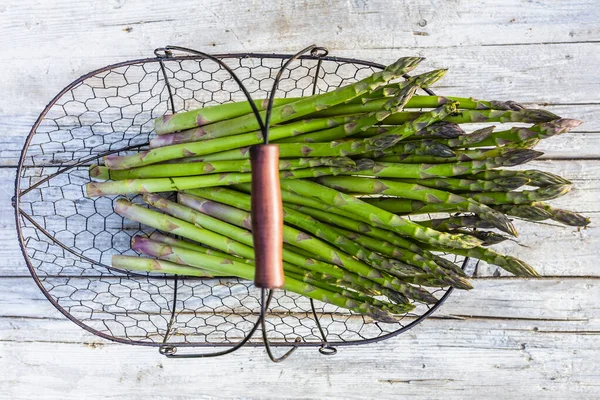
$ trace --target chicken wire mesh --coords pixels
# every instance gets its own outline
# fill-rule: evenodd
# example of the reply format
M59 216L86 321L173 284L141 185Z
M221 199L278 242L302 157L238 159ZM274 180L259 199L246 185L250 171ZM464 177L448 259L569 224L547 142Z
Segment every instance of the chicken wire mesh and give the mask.
M130 248L132 236L151 233L151 229L117 215L113 209L113 197L87 198L83 186L90 181L88 167L106 154L123 154L145 148L153 132L153 119L172 110L176 112L245 99L239 87L227 71L213 61L200 56L167 56L125 62L100 69L83 76L61 91L43 111L27 139L19 164L15 200L18 234L27 263L34 278L45 295L65 316L95 334L112 340L139 345L224 346L238 343L254 325L260 313L260 291L249 282L234 278L198 278L132 273L110 268L110 260L113 254L136 255ZM441 288L433 292L441 300L433 305L421 305L394 324L377 322L331 305L315 301L315 307L324 335L320 333L307 297L276 290L266 320L269 339L276 345L338 345L364 343L392 336L409 328L431 313L452 290ZM298 97L328 91L368 76L384 66L364 61L313 55L296 60L283 73L277 94L281 97ZM277 73L289 55L230 54L218 56L235 72L254 99L267 98ZM248 343L254 346L263 342L256 336ZM138 195L131 200L142 204Z

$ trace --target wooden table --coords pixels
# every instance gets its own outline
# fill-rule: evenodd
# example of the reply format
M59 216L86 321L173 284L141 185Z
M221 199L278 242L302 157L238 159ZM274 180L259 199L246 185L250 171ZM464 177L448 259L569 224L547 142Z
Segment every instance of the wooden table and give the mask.
M527 398L600 398L600 268L600 232L597 227L600 210L600 10L597 0L563 1L488 0L416 1L353 0L349 1L184 1L175 6L160 1L120 0L80 2L69 0L43 2L25 0L0 4L0 46L2 53L0 116L0 351L0 398L12 399L51 398L61 399L102 398L358 398ZM151 349L116 344L94 337L65 319L42 295L29 276L17 242L11 203L17 159L32 122L54 94L81 74L113 62L149 56L154 48L173 43L212 52L250 51L291 53L313 42L327 47L336 55L388 62L402 55L427 56L426 68L448 67L451 71L436 89L441 93L469 94L478 98L513 99L587 122L570 135L553 138L540 145L546 156L531 165L561 174L575 183L574 191L554 203L591 215L592 227L582 230L555 226L518 224L521 246L511 242L499 248L532 263L544 277L537 279L515 279L485 264L479 268L472 292L453 294L434 317L399 337L377 344L341 349L336 357L323 357L314 349L300 350L281 366L268 362L263 349L245 349L229 357L201 360L167 360Z

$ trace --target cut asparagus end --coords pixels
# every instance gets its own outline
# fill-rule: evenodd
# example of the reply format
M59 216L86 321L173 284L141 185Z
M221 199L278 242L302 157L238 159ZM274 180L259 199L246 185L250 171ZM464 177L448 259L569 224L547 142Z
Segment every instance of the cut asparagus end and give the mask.
M105 180L110 179L109 169L107 167L96 165L98 164L92 164L89 168L89 174L90 178L94 178L103 179Z

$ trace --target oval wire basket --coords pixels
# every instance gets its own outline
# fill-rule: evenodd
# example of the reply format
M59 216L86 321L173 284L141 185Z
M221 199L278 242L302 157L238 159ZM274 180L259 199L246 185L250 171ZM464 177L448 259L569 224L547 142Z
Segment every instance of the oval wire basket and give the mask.
M163 114L246 99L239 86L222 66L201 55L174 56L168 48L156 50L156 57L122 62L90 72L68 85L44 109L28 136L19 161L14 200L18 235L24 256L33 278L49 301L69 319L95 335L122 343L161 347L164 354L171 354L179 347L201 347L234 346L250 332L260 314L260 291L250 282L235 278L202 278L132 273L109 267L113 254L136 255L130 248L132 236L151 233L152 229L124 219L113 211L113 197L87 198L83 186L90 181L88 167L105 155L143 149L153 133L153 120ZM334 353L336 346L370 343L397 335L416 325L438 308L451 292L452 288L440 288L432 292L440 300L434 305L421 305L394 324L378 322L328 304L314 301L314 309L308 298L292 293L275 291L266 320L269 341L275 346L319 346L324 354ZM379 64L355 59L328 57L326 49L316 48L313 52L294 61L283 71L277 93L278 97L298 97L328 91L363 78L384 67ZM254 99L267 98L277 73L290 55L241 53L215 55L234 71ZM252 347L264 343L257 336L246 343ZM468 259L451 258L466 267ZM131 199L143 205L139 195Z

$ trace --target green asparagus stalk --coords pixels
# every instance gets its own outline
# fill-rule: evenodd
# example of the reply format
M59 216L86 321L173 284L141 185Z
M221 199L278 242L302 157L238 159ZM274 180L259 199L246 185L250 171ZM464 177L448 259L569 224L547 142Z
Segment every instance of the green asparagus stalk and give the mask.
M452 271L447 270L439 266L435 261L426 259L405 249L400 249L388 242L384 242L358 233L345 230L340 230L344 236L353 240L365 247L373 250L390 257L405 260L418 266L434 276L447 285L460 289L469 289L473 287L461 276L457 275Z
M519 204L521 205L510 204L498 206L494 206L494 208L513 216L532 221L541 221L549 219L556 221L569 226L573 226L582 227L586 226L591 222L589 218L581 214L567 210L559 209L542 202L533 202L529 204Z
M471 234L481 240L482 240L482 246L488 246L500 243L506 240L511 239L507 236L503 235L493 232L489 231L472 231ZM461 230L457 230L454 232L461 233L467 233L470 231Z
M575 128L584 122L578 120L561 118L552 121L540 123L527 128L514 127L508 130L500 132L495 132L490 135L479 142L471 143L471 145L476 144L477 147L492 146L501 146L517 142L521 142L530 139L543 139L565 133Z
M413 265L419 265L427 260L434 261L441 267L454 272L460 276L465 276L464 272L454 264L423 249L418 245L389 231L356 220L351 216L349 217L328 212L326 208L315 208L304 205L297 199L304 199L292 193L282 191L282 196L285 206L302 212L328 224L337 226L353 232L360 233L383 242L388 242L397 248L402 248L402 251L397 253L395 257Z
M425 274L423 275L419 275L403 278L405 282L417 285L428 287L443 287L447 284L442 280L432 275ZM468 280L467 282L463 277L463 281L468 284Z
M424 88L430 87L443 77L447 73L447 69L440 69L413 76L404 81L396 82L386 85L376 90L345 103L346 104L363 104L371 101L377 99L393 97L397 96L399 92L408 86L416 82L419 87Z
M319 142L325 142L333 140L338 140L348 136L352 136L357 133L363 131L380 122L393 113L401 111L404 105L414 94L417 88L414 84L404 88L397 97L387 101L382 109L365 114L354 121L341 126L315 132L309 133L296 137L278 141L278 143L293 142L297 143L302 142L310 143Z
M300 98L293 102L275 107L271 110L271 124L276 124L307 115L316 111L323 110L352 99L379 88L391 80L399 77L415 68L423 59L418 57L405 57L388 66L382 71L376 72L364 79L352 84L341 87L329 92L314 96ZM258 129L259 125L254 114L249 112L248 114L198 128L204 131L206 136L222 136L246 132ZM266 111L262 110L260 114L261 118L265 119Z
M524 157L524 161L520 161L521 164L530 161L543 155L545 153L528 149L515 149L507 147L500 147L491 149L487 148L481 149L473 149L461 151L455 150L455 156L451 157L439 157L419 155L390 155L378 158L377 161L384 162L399 163L413 163L440 164L456 162L482 161L488 159L506 155L527 155L530 157Z
M465 133L459 125L444 121L440 121L422 129L414 134L414 139L434 139L438 138L445 139L454 138ZM353 138L366 138L375 136L387 132L394 127L391 126L376 126L378 127L373 127L361 132L353 134ZM279 142L295 142L295 138L287 138L289 139L282 140Z
M530 204L537 208L541 208L550 214L550 218L553 220L569 226L576 226L580 227L590 225L590 218L586 217L581 214L567 210L560 209L552 207L549 205L542 202L535 202Z
M442 119L445 116L455 111L455 104L451 103L447 105L423 114L416 119L408 122L387 132L370 138L322 143L283 143L279 144L281 158L296 157L315 157L346 156L359 154L377 150L382 150L392 146L401 140L410 136L429 125ZM249 158L249 148L241 148L218 153L209 154L202 158L203 161L234 160L245 159Z
M511 204L507 204L503 205L493 205L492 207L506 214L530 221L543 221L551 218L550 212L542 208L535 207L529 204L523 204L519 205Z
M374 194L383 194L402 197L409 199L422 201L428 203L446 203L455 204L458 210L462 211L475 213L485 220L491 223L500 230L516 236L516 230L510 221L501 213L477 202L476 195L469 195L471 199L449 192L425 187L417 184L413 184L397 181L348 176L342 176L338 177L321 177L316 182L342 192L347 192L356 191L361 193Z
M516 142L510 143L504 146L504 147L516 149L533 149L538 145L541 140L542 139L536 138L531 138L520 142Z
M453 216L445 218L434 219L418 221L419 224L434 229L445 232L458 229L467 228L467 229L471 228L488 229L493 228L493 225L487 221L476 215L463 215L461 216Z
M573 186L569 184L562 184L558 185L552 185L539 188L535 190L527 190L515 192L492 192L470 193L464 193L465 196L484 204L492 204L496 205L509 204L527 204L536 201L542 201L554 199L563 195L570 191Z
M202 268L198 268L186 266L163 260L159 260L151 258L142 258L135 256L112 255L111 267L127 270L138 270L151 272L172 273L169 271L176 271L175 274L189 276L195 276L209 278L213 277L212 271L211 273Z
M426 228L374 206L348 195L342 193L333 189L315 183L302 180L290 180L284 179L280 181L281 189L288 191L304 196L318 199L328 204L336 206L341 209L355 214L357 218L380 227L402 234L412 237L420 241L431 243L443 243L443 246L466 248L476 246L479 241L471 237L461 235L455 236L442 233Z
M560 118L560 117L548 111L535 109L509 110L467 110L461 109L458 115L450 115L445 117L444 121L458 124L498 122L503 123L513 122L532 123L548 122ZM319 118L330 116L349 115L363 113L365 109L362 105L348 105L344 110L344 114L340 113L338 109L333 108L313 113L310 117ZM423 113L421 112L401 112L390 116L381 123L384 125L398 125L417 118ZM410 104L406 106L409 108Z
M441 121L436 123L422 129L415 134L415 137L426 138L453 138L461 135L465 133L463 129L457 124L444 121Z
M527 185L541 187L552 185L571 184L571 182L557 175L548 172L537 170L489 170L480 172L475 174L463 175L462 177L467 179L488 180L493 180L503 178L516 178L527 179L528 181Z
M126 170L111 170L106 167L94 164L89 167L90 177L101 179L124 180L130 179L171 177L190 176L228 172L251 172L251 165L249 160L240 160L238 161L232 161L181 163L152 165ZM348 158L342 157L327 157L323 158L310 158L288 159L279 161L279 170L281 171L312 168L321 166L342 167L349 167L355 165L354 161Z
M402 179L402 182L414 184L453 192L460 191L478 192L489 191L501 191L514 190L522 186L529 185L529 178L513 176L515 177L501 177L490 180L475 180L463 178L439 178L417 179Z
M477 144L482 142L492 135L495 128L495 126L489 126L484 128L477 130L471 133L458 136L453 138L443 139L438 139L437 142L438 143L445 145L451 148L458 148L469 147L474 144Z
M254 280L254 266L206 254L153 241L149 239L142 238L134 242L133 248L144 253L167 261L179 263L193 267L199 267L218 274L235 276L248 280ZM383 322L392 322L396 319L388 312L367 303L359 303L338 293L333 293L297 280L290 277L286 277L283 289L300 294L321 301L364 314ZM177 274L179 269L161 271L168 273Z
M517 276L530 277L538 277L539 275L530 265L514 257L500 254L490 249L481 247L476 247L469 249L438 249L439 251L443 251L467 257L475 258L486 262L492 264L496 265Z
M318 272L310 271L289 263L285 262L283 263L286 276L290 276L311 284L339 293L356 300L365 301L369 303L385 309L396 314L410 311L414 306L405 303L398 305L384 302L371 298L376 292L366 289L359 285L350 283L338 278L332 277ZM159 232L154 232L148 237L153 241L191 250L239 262L244 262L254 266L254 261L233 256L220 252L192 243L183 240L160 234ZM346 291L341 287L349 286L358 292ZM328 282L332 284L326 286L320 285L321 282ZM141 237L137 236L133 241L139 241ZM362 296L361 293L367 294L369 296ZM156 260L160 262L164 261Z
M405 264L384 258L347 240L333 229L310 217L289 209L284 209L284 221L288 224L294 225L313 235L313 237L284 224L284 240L301 248L318 255L328 262L343 267L348 263L356 263L356 261L345 254L346 253L380 270L385 271L395 276L403 276L420 271ZM199 212L209 215L237 226L251 228L250 197L242 193L227 191L232 198L228 205L187 194L179 194L178 199L179 203ZM317 239L323 239L344 252L339 252L333 247ZM235 204L239 208L235 208L231 204Z
M228 185L238 183L251 182L252 177L252 173L223 173L207 175L160 178L148 178L103 182L91 182L86 185L86 192L89 197L93 197L105 195L113 195L143 193L154 193L190 189L204 187ZM312 177L316 177L329 174L339 174L347 169L328 167L318 167L295 170L289 170L280 172L280 177L287 179L296 179Z
M427 139L403 142L402 142L392 147L382 150L378 150L363 154L362 156L375 159L395 154L409 155L410 154L447 158L456 156L456 154L449 146Z
M124 199L118 199L115 203L115 212L122 216L157 229L197 241L219 250L253 260L253 251L251 247L205 229L200 228L192 224L179 219L156 212L134 204ZM290 262L305 268L337 277L350 281L354 281L368 286L369 279L384 288L405 293L427 302L436 302L435 298L426 292L414 287L408 287L395 278L370 268L368 271L360 270L362 276L358 276L337 266L323 263L313 259L292 257L284 252L284 257L288 257ZM228 231L232 231L231 226ZM388 298L392 298L387 294Z
M247 101L242 101L238 102L221 104L178 113L165 115L155 119L154 124L155 132L160 135L197 127L202 126L252 113L252 109L250 105ZM279 106L297 101L297 98L276 98L274 101L274 106ZM268 99L254 100L255 105L259 111L265 110L268 104Z

